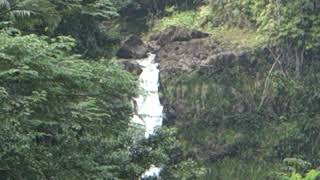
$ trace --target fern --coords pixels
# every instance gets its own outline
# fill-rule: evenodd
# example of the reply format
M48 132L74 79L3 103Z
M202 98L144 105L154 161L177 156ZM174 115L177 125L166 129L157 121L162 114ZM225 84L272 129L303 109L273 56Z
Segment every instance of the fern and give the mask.
M11 13L11 17L12 16L15 18L21 18L30 17L32 13L31 11L25 10L13 10L9 13Z
M10 9L10 5L9 1L5 0L0 0L0 8L9 9Z
M15 0L11 1L5 0L0 0L0 11L1 9L0 16L0 20L5 21L5 20L16 21L17 18L23 18L30 17L32 13L32 11L25 9L24 10L22 6L21 8L21 1L17 1Z

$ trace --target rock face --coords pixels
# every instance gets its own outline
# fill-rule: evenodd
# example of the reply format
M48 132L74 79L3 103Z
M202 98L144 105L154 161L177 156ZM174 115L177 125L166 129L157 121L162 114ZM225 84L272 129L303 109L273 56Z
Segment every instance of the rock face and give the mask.
M122 45L117 54L118 57L128 59L137 59L146 58L149 50L148 46L137 36L133 35L131 36L129 36L122 44Z
M168 75L187 74L195 71L210 74L218 73L227 68L232 68L236 66L244 67L249 69L255 67L257 63L256 59L251 56L252 52L247 49L240 49L227 47L223 43L210 38L207 33L204 33L199 31L187 29L185 28L171 27L164 31L152 36L151 36L149 44L153 45L157 44L162 46L154 48L157 55L157 60L160 64L161 77L164 77Z
M178 127L184 135L185 140L191 143L196 149L195 156L199 157L204 160L213 162L217 160L222 159L226 156L233 156L237 154L237 147L247 141L244 137L243 132L237 129L251 125L238 122L236 117L240 117L247 113L255 111L256 105L256 101L255 93L260 92L263 83L261 83L263 75L259 74L256 70L258 62L250 49L236 48L229 46L222 42L210 38L208 34L201 32L183 28L171 27L166 30L151 37L149 44L152 44L157 55L156 61L159 62L160 76L160 83L163 96L161 100L164 107L164 124ZM199 134L205 134L199 138Z
M197 39L204 38L209 36L209 34L199 31L191 29L184 28L180 27L179 27L174 26L170 27L164 31L154 35L149 39L152 41L156 41L156 44L162 46L166 45L171 42L178 41L188 41L192 39Z
M187 29L185 28L171 27L164 31L152 36L151 36L149 44L154 47L157 57L156 61L160 62L160 70L162 70L162 75L182 73L189 73L200 69L204 72L207 71L217 72L221 71L221 68L234 66L239 62L240 64L249 66L253 64L248 57L249 51L245 50L225 48L220 42L210 38L208 34L199 31Z

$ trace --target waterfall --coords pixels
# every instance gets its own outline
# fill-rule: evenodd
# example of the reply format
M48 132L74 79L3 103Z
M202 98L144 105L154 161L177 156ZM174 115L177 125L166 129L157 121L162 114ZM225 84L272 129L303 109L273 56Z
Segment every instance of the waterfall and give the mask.
M142 72L139 78L139 87L144 91L139 97L135 98L137 104L136 109L137 107L137 114L133 117L132 122L140 124L145 127L145 137L147 138L154 133L156 128L162 126L163 114L163 107L160 102L158 90L159 88L159 71L158 66L159 64L155 62L156 54L149 54L148 58L136 61L142 66ZM142 177L155 176L159 175L161 168L153 166L148 170L146 171Z

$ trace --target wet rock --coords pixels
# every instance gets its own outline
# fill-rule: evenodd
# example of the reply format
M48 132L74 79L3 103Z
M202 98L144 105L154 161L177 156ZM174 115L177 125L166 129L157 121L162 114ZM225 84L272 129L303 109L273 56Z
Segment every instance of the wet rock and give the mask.
M121 47L117 54L117 56L121 58L130 59L132 58L137 59L146 58L149 49L148 46L137 36L134 35L130 36L123 42Z

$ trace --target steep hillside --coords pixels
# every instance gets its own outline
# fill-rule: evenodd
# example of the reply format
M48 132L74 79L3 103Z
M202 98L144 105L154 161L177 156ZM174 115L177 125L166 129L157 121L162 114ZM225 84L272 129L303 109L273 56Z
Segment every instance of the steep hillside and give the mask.
M292 157L304 159L312 163L314 168L320 164L316 158L319 147L315 143L318 139L315 133L320 127L316 125L319 120L317 113L319 109L317 88L314 83L319 81L319 64L315 58L310 59L304 68L307 70L301 79L292 79L290 74L296 70L279 63L275 54L278 53L277 47L266 42L267 36L245 28L229 27L219 27L211 28L207 25L201 24L207 16L205 6L196 11L188 11L174 14L158 21L154 29L158 31L149 37L150 43L154 48L160 65L160 73L162 96L162 101L165 106L165 122L167 126L176 127L179 132L179 136L183 143L183 158L192 158L204 163L209 170L203 179L257 179L275 177L283 165L282 162L285 158Z

